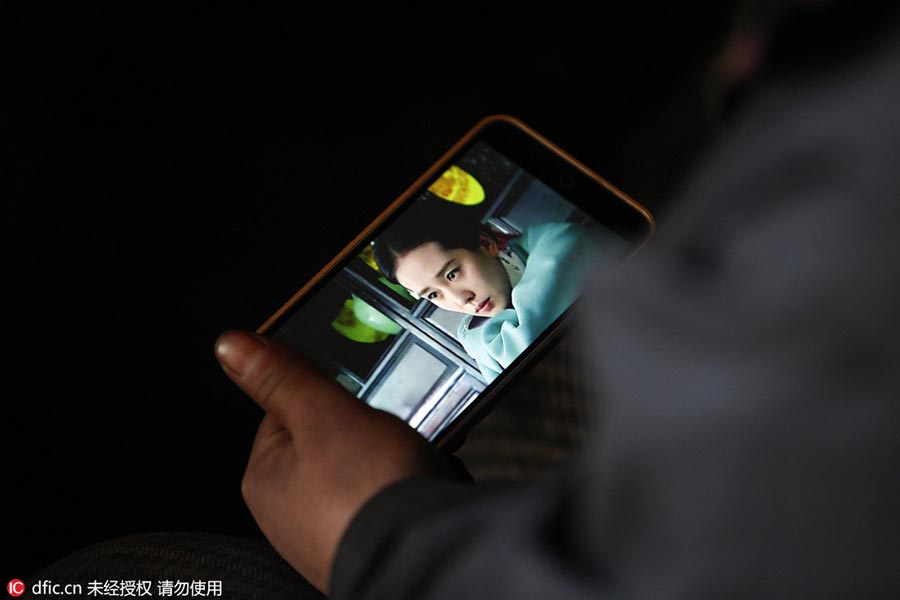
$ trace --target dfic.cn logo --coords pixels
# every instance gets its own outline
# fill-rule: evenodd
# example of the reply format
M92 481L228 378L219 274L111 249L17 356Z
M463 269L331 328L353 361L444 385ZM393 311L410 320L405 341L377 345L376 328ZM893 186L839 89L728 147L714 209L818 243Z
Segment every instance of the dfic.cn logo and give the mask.
M7 587L7 591L11 597L18 597L23 595L25 591L25 585L23 581L18 579L13 579L8 582Z

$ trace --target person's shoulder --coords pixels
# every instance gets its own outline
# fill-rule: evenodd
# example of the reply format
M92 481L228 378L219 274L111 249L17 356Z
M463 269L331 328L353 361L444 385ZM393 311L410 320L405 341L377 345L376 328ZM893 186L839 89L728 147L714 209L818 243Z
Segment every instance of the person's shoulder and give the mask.
M550 244L556 246L565 245L583 239L594 239L600 234L596 228L584 224L573 222L549 222L527 227L523 230L521 237L517 238L522 246L530 250L540 245Z
M522 234L524 236L539 236L570 231L575 231L585 227L577 223L565 221L556 221L530 225L524 228Z
M527 245L532 242L560 232L569 228L565 227L571 223L564 222L550 222L526 226L522 229L521 234L514 239L518 242Z

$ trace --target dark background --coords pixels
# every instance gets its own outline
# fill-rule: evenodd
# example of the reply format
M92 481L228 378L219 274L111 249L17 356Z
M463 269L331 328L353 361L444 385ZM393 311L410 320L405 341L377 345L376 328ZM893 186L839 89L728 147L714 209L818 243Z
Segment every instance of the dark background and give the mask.
M5 69L3 242L6 339L3 398L3 580L20 577L87 544L131 533L180 530L259 535L239 495L240 478L261 413L222 373L211 352L217 335L228 327L255 328L481 117L498 111L518 116L649 208L665 228L666 200L713 129L705 116L703 76L730 20L730 3L642 3L630 8L602 4L590 14L545 8L490 18L450 7L422 17L350 10L280 12L267 8L93 6L6 5L2 19Z

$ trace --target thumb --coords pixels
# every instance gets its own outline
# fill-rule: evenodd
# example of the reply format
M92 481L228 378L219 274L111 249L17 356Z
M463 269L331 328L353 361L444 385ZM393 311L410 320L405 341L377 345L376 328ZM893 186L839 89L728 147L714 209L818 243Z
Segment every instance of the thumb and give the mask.
M327 412L338 410L341 405L351 410L360 404L349 393L322 373L304 357L274 340L252 332L244 331L228 331L219 336L215 345L215 354L226 374L267 413L274 417L291 432L301 423L309 423L309 417L316 414L326 402L330 407Z

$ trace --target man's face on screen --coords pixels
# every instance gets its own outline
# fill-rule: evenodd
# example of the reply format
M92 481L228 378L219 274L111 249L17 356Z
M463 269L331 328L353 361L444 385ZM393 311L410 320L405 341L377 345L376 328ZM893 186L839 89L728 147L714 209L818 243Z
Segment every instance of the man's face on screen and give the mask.
M506 271L491 249L482 247L477 250L462 248L448 250L436 242L426 242L398 257L395 272L398 282L416 295L426 299L445 310L485 317L490 317L511 306L511 285Z

